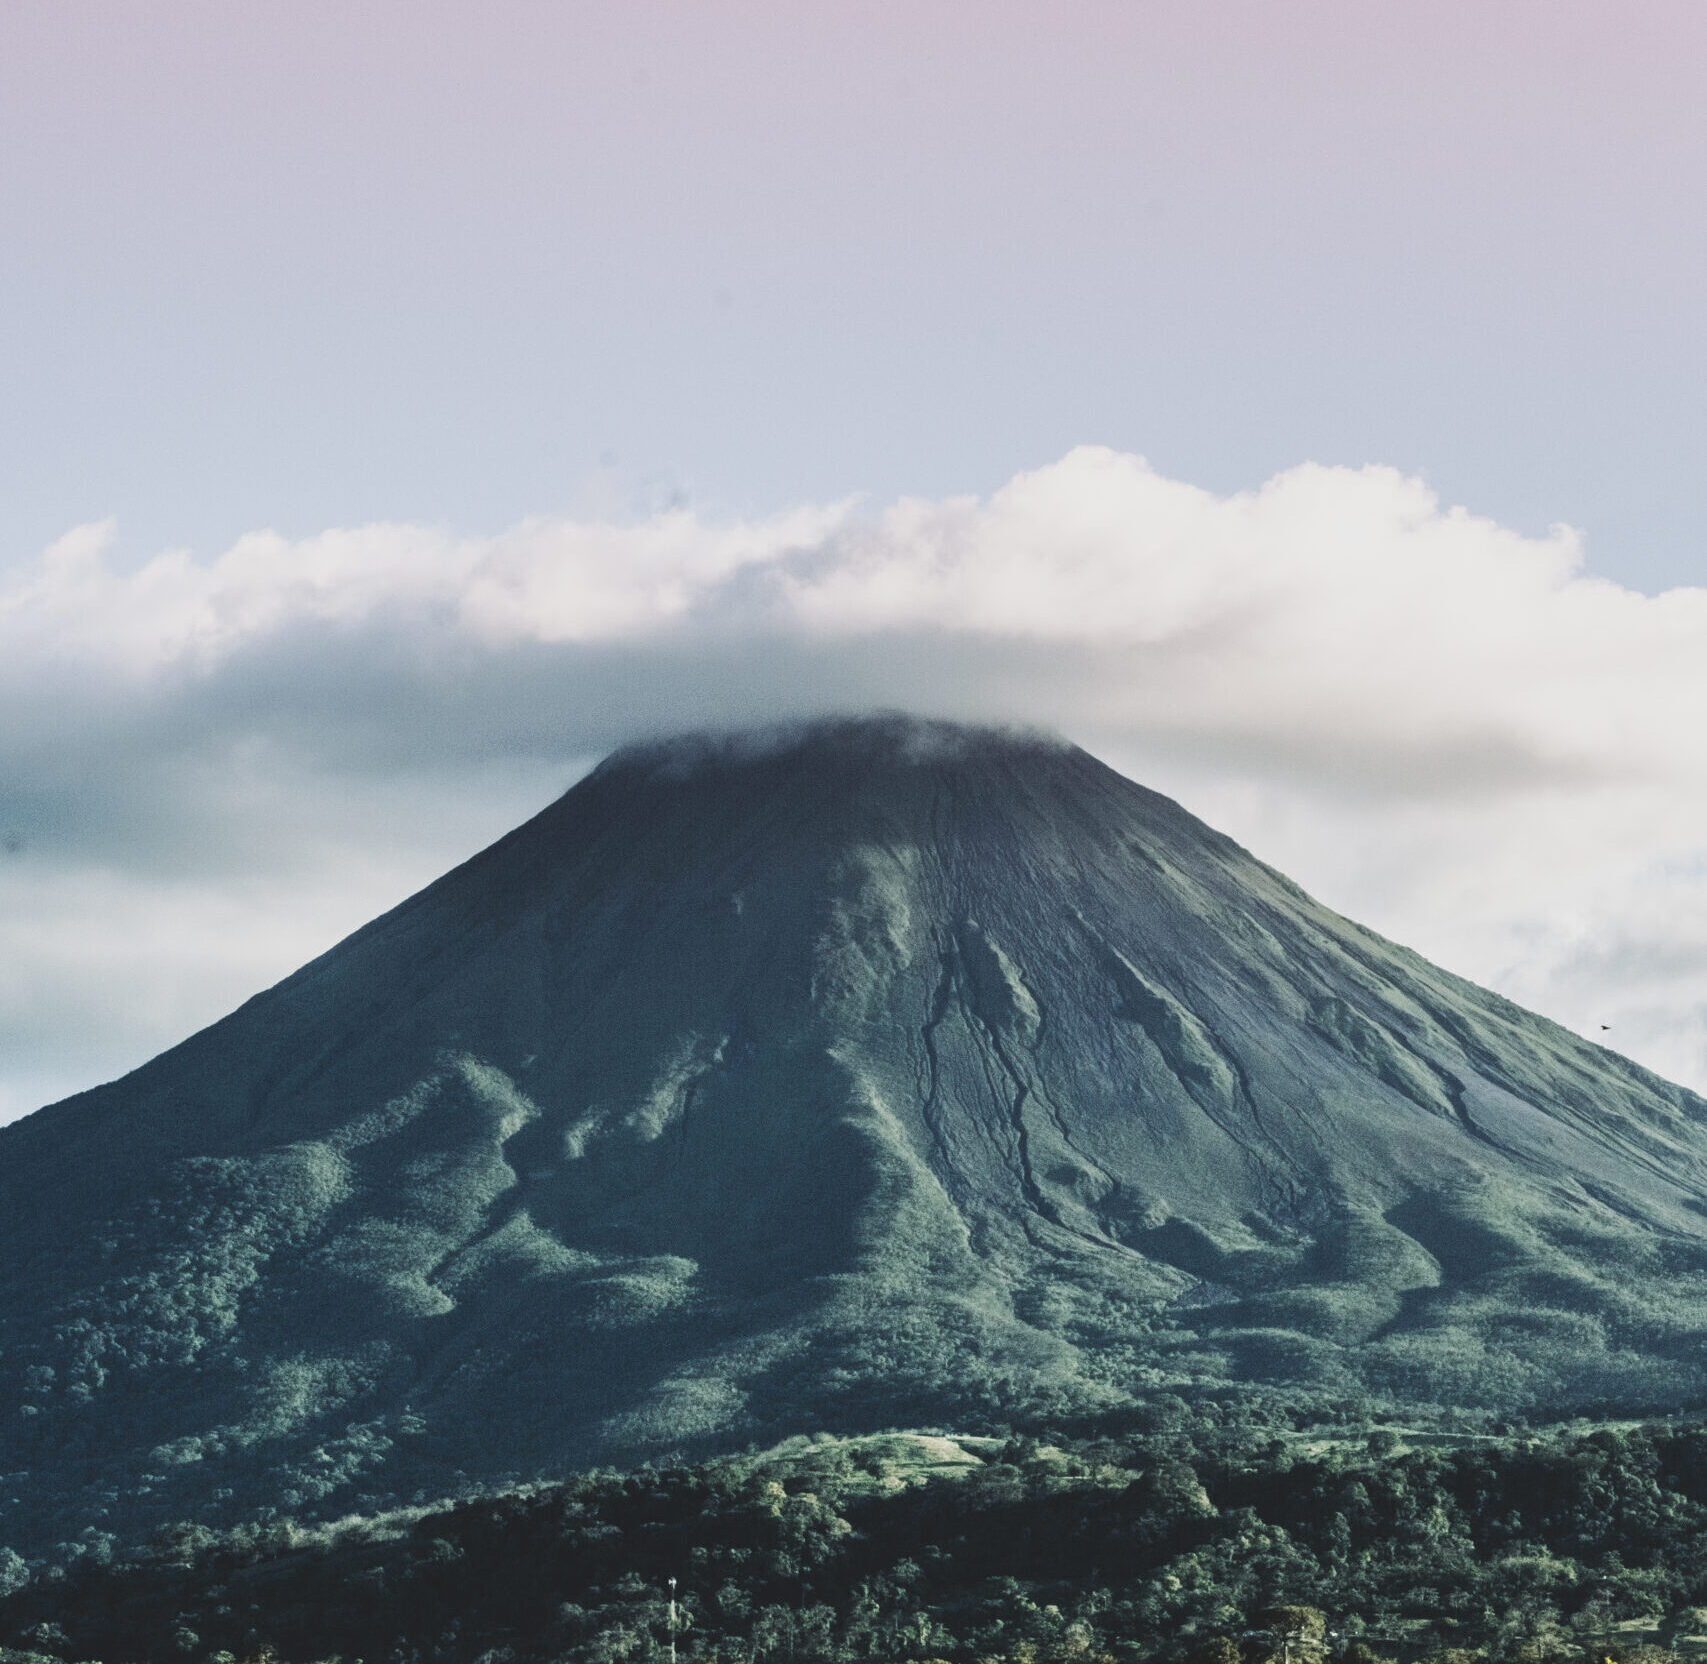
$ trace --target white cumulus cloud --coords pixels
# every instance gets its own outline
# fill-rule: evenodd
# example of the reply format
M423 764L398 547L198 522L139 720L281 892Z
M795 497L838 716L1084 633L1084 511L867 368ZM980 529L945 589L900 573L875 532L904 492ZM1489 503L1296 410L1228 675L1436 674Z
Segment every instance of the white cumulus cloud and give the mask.
M633 524L537 519L485 538L400 523L339 529L301 540L256 532L207 561L177 550L125 567L110 524L77 528L0 584L0 899L9 903L0 1054L24 1060L0 1087L0 1114L20 1112L43 1082L69 1089L170 1042L540 804L611 743L673 728L874 707L1051 724L1185 802L1346 911L1680 1078L1707 1085L1707 589L1643 596L1590 575L1573 531L1533 538L1438 501L1424 484L1389 470L1298 466L1252 491L1222 496L1159 475L1138 458L1089 447L1015 479L986 499L904 500L875 513L836 503L751 522L711 523L681 510Z

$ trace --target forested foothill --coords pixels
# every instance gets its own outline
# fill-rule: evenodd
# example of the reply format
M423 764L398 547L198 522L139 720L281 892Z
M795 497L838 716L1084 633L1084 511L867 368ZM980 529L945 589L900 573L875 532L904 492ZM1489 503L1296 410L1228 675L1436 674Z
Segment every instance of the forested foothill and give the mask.
M558 1484L318 1527L276 1518L219 1535L194 1524L163 1531L133 1554L43 1566L0 1603L0 1664L90 1660L223 1664L242 1659L386 1664L653 1661L675 1649L682 1660L942 1659L953 1664L1111 1664L1150 1659L1208 1664L1426 1659L1654 1663L1694 1651L1699 1603L1707 1604L1707 1428L1679 1420L1471 1434L1377 1425L1297 1426L1277 1407L1154 1404L1115 1437L818 1436L714 1464L593 1472Z

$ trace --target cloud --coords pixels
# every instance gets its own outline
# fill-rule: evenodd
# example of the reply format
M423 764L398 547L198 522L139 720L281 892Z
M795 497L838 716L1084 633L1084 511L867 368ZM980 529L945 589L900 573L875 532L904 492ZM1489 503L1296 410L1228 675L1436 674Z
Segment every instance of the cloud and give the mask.
M12 924L0 1030L77 1081L175 1039L544 801L615 742L707 722L743 723L898 704L941 716L1052 724L1206 815L1343 909L1594 1034L1683 1078L1707 1083L1707 651L1707 589L1643 596L1590 575L1568 528L1537 539L1440 503L1424 484L1387 469L1293 468L1256 490L1223 497L1157 474L1138 458L1086 447L981 499L905 500L872 514L845 503L722 525L680 511L625 525L537 519L482 539L402 523L335 530L298 541L258 532L206 562L175 550L126 567L109 523L78 528L0 583L0 845L0 896L37 898ZM127 1000L135 941L172 943L147 1000ZM150 908L189 895L165 931ZM164 985L198 992L159 1003Z

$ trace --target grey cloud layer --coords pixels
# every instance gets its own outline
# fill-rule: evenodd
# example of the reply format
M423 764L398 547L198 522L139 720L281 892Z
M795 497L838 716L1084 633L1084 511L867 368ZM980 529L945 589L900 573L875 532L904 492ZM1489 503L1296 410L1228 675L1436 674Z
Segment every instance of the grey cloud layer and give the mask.
M340 898L296 908L323 932L346 928L564 785L594 754L641 735L878 707L1056 726L1185 798L1347 909L1575 1022L1618 1001L1611 968L1642 957L1646 1055L1678 1075L1704 1075L1707 916L1700 829L1707 826L1707 738L1693 717L1707 697L1707 591L1641 597L1584 575L1572 533L1532 540L1435 502L1423 486L1387 470L1292 469L1259 491L1220 499L1114 453L1084 449L982 501L902 502L875 516L834 505L752 525L712 526L678 512L630 527L535 521L483 540L398 524L336 531L295 543L260 534L207 562L174 552L125 573L110 563L110 527L82 527L0 586L0 829L21 852L0 857L0 889L62 887L65 930L38 909L5 942L17 968L0 986L0 1032L37 1063L83 1055L99 1070L214 1014L312 944L271 922L286 896ZM158 951L198 994L101 1048L99 1002L123 997L125 955L96 944L82 982L64 933L135 930L171 885L196 896ZM256 943L245 955L202 939L213 928ZM104 910L81 907L98 881L111 892Z

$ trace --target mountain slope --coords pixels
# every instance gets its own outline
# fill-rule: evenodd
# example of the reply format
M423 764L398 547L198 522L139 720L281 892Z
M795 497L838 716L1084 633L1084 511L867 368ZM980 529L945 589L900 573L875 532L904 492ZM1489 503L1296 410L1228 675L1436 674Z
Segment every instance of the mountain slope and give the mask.
M223 1021L128 1077L0 1131L0 1475L0 1543L277 1508L332 1513L598 1461L730 1446L788 1431L1090 1416L1148 1393L1245 1382L1328 1399L1380 1398L1539 1415L1599 1402L1648 1408L1699 1399L1707 1372L1707 1104L1336 916L1187 813L1058 741L897 721L823 725L779 740L685 741L621 752L537 818Z

